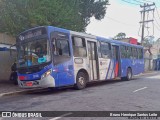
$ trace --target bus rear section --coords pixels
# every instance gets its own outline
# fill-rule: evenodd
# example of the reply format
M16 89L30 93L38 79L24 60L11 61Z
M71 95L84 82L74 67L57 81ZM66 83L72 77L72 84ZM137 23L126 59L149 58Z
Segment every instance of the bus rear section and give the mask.
M144 64L143 51L143 47L137 45L125 44L121 44L121 70L122 70L121 73L122 76L121 76L123 80L129 80L131 79L133 75L137 75L144 72Z

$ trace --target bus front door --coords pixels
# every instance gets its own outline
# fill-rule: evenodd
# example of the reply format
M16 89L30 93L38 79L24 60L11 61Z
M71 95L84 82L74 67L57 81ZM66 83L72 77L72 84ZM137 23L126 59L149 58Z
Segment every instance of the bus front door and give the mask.
M90 79L93 80L97 80L98 78L98 70L97 66L98 68L97 63L97 55L96 42L88 41L88 51L89 61L90 75Z
M119 77L120 77L121 73L121 69L119 68L121 68L120 55L120 47L116 45L112 45L113 53L114 67L114 78Z

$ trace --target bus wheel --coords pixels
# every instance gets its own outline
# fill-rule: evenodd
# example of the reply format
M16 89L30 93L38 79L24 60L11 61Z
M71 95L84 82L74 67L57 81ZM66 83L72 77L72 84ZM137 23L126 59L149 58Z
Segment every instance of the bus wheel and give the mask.
M77 75L76 80L75 88L79 90L84 89L86 86L87 82L87 78L85 73L81 72L80 71Z
M132 72L131 68L128 68L127 71L127 75L126 80L131 80L132 78Z
M127 76L125 77L120 78L123 80L127 80L128 81L132 79L132 72L131 68L128 68L127 71Z

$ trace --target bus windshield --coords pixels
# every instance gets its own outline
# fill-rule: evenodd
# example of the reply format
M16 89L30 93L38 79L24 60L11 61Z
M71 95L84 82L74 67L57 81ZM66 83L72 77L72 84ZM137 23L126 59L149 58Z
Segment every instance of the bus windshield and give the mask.
M37 65L45 63L51 61L50 49L49 42L47 39L40 39L38 40L33 40L29 42L21 43L21 44L19 48L18 65L18 67L24 67Z

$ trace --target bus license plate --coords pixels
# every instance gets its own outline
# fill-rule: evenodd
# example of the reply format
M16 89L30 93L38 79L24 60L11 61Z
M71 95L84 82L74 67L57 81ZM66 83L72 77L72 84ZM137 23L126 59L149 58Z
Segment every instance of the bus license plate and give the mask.
M26 81L25 86L33 86L33 82L27 82Z

